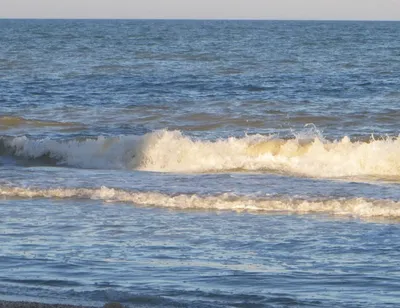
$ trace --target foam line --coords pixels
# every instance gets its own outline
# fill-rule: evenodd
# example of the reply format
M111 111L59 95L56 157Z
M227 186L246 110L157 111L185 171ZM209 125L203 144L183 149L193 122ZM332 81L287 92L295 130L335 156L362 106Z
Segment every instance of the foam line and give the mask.
M278 212L285 213L296 213L300 214L309 213L324 213L328 214L361 217L378 217L394 219L400 218L400 202L385 200L372 200L361 198L346 198L311 200L300 199L285 197L277 198L242 196L231 194L224 194L208 196L204 196L193 194L184 194L170 195L157 192L138 192L128 191L104 187L98 188L29 188L5 186L0 186L0 196L7 198L64 198L101 200L107 202L118 202L131 203L141 206L156 206L165 208L182 209L220 210L274 213Z
M281 139L274 136L247 136L240 138L230 138L213 141L198 140L185 136L181 132L163 130L140 136L99 137L92 139L75 140L32 139L25 136L17 137L0 137L0 152L31 160L47 157L59 164L75 167L88 168L141 170L163 172L197 172L260 171L271 171L319 178L356 176L393 177L400 177L400 138L372 139L365 141L352 141L347 137L334 141L328 141L319 136L298 136L292 139Z

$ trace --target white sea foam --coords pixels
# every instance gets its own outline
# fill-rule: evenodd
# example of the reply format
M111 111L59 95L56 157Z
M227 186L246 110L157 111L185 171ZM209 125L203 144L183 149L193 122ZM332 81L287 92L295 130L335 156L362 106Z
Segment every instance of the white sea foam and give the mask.
M77 167L90 168L123 168L165 172L222 172L235 170L240 171L272 171L314 177L381 176L400 177L400 138L391 138L376 140L372 139L367 141L352 141L347 137L334 141L328 141L319 136L299 136L290 140L280 139L273 136L246 136L242 138L230 138L213 141L197 140L183 135L178 131L169 131L163 130L140 136L101 137L95 139L62 141L49 139L35 140L24 137L19 137L3 140L5 147L15 155L32 159L46 155L54 159L59 163Z
M368 218L369 217L378 217L396 219L400 218L400 202L388 200L370 200L362 198L345 199L347 198L332 199L310 200L283 197L279 198L240 196L232 194L224 194L208 196L204 196L193 194L186 194L170 195L157 192L133 192L105 187L97 188L47 188L49 189L0 186L0 196L7 198L62 198L89 199L100 200L108 202L120 202L131 203L142 206L156 206L177 209L225 210L235 211L291 213L325 213L329 214L351 216Z

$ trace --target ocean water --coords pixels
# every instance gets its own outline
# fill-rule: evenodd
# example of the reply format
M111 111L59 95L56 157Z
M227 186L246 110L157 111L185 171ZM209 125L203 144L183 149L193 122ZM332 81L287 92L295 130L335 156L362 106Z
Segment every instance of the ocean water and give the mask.
M53 20L0 20L0 299L20 299L100 306L106 302L117 301L131 307L400 307L400 22L195 21Z

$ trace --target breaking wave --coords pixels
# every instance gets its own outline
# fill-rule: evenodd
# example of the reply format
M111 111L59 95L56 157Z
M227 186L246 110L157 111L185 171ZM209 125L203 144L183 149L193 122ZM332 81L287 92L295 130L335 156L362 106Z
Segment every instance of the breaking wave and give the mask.
M253 135L240 138L233 137L214 141L199 140L185 136L181 132L162 130L139 136L134 135L114 137L104 137L64 140L48 139L33 139L26 136L16 137L0 137L0 154L33 161L42 160L47 163L82 168L125 169L164 172L211 172L248 171L253 172L264 171L323 178L332 177L367 176L382 177L400 177L400 138L371 139L362 141L352 141L347 137L334 141L329 141L318 135L310 136L298 136L292 139L283 139L272 136Z
M218 195L204 196L193 194L180 194L170 195L157 192L134 192L104 187L98 188L31 188L0 186L0 196L7 198L64 198L87 199L102 200L108 202L118 202L131 203L141 206L157 206L165 208L180 209L221 210L274 213L296 213L300 214L313 213L324 213L329 214L362 217L366 218L371 217L377 217L395 219L400 218L400 202L389 200L371 200L363 198L345 198L331 199L309 200L286 197L279 197L277 198L242 196L226 193Z

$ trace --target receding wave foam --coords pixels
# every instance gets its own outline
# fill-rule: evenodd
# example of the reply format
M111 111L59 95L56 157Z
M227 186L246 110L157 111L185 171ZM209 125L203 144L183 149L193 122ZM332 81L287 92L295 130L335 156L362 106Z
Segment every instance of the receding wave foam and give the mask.
M185 194L171 195L155 192L133 192L105 187L97 188L50 188L46 189L0 186L0 196L11 198L68 198L101 200L111 202L120 202L131 203L142 206L156 206L177 209L225 210L235 211L291 213L324 213L336 215L341 215L361 217L378 217L394 219L400 218L400 202L388 200L370 200L362 198L356 198L348 199L344 198L319 200L308 200L285 197L277 198L241 196L226 193L218 195L208 196L204 196L193 194Z
M0 137L0 152L7 153L20 157L33 160L46 157L62 165L86 168L119 169L132 169L163 172L212 172L241 171L269 171L315 177L346 177L353 176L400 177L400 138L372 139L365 141L352 141L347 137L334 141L328 141L319 136L300 136L287 140L274 137L257 135L240 138L230 138L213 141L196 140L183 135L178 131L169 131L163 130L140 136L99 137L94 139L75 140L31 139L27 137Z

